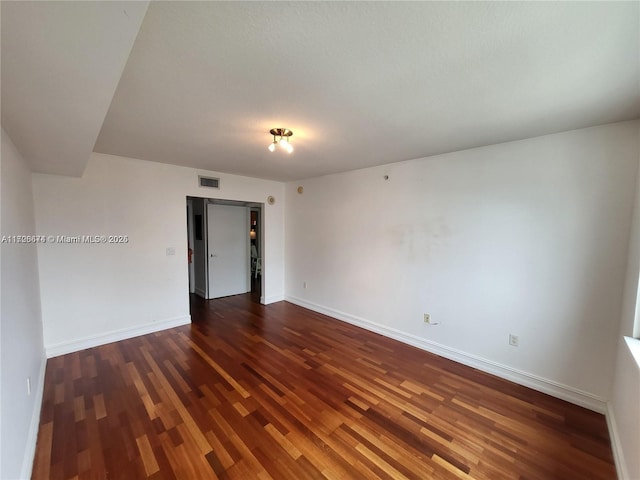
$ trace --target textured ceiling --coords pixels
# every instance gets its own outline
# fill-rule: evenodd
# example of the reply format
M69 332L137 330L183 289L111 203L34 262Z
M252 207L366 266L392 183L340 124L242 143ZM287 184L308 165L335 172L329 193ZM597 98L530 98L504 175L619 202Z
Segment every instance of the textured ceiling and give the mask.
M639 2L150 2L150 4L94 147L94 151L278 180L298 179L640 117L640 87ZM292 128L294 154L267 152L271 127ZM66 89L83 88L79 81ZM47 76L46 68L34 73ZM5 39L3 10L3 57ZM3 58L3 103L5 69Z
M75 176L81 175L89 158L147 7L147 2L22 2L2 1L0 5L1 11L1 87L2 125L34 171Z

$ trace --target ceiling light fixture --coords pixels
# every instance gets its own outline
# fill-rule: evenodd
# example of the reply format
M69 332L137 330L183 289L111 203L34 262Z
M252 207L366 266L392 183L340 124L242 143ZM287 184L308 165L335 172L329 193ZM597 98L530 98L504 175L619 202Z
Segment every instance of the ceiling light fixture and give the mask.
M291 130L284 128L274 128L270 130L270 134L273 135L273 142L268 146L269 152L274 152L277 146L279 146L288 153L292 153L293 147L290 143L290 137L294 134ZM281 137L278 139L275 137Z

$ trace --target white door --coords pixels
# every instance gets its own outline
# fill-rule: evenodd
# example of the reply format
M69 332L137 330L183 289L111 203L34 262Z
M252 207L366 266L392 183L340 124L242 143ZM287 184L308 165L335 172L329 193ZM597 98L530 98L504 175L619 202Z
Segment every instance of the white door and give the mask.
M247 207L207 204L208 287L208 298L214 298L250 292L249 265L249 233L248 229L249 221Z

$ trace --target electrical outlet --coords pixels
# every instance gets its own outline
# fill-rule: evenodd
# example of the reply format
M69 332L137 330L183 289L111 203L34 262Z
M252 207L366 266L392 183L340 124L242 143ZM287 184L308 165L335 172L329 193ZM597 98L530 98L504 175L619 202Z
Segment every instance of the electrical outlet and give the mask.
M519 347L519 338L518 336L513 334L509 334L509 345L517 347L518 345Z
M173 247L167 247L166 250L166 256L171 256L175 255L175 248Z
M303 283L303 289L307 289L307 283L305 280Z
M27 395L30 396L31 394L31 378L29 377L27 377Z

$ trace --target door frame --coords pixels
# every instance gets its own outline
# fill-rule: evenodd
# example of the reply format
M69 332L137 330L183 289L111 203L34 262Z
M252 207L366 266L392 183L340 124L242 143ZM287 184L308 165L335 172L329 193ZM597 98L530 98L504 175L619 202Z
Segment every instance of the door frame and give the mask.
M193 198L187 198L187 233L188 249L191 249L191 262L188 263L189 287L189 293L195 293L195 273L194 254L195 248L194 241L194 223L193 202Z
M203 200L204 211L202 217L202 230L204 245L204 255L200 260L204 262L205 297L209 297L209 276L208 265L209 261L208 240L208 223L207 206L209 203L226 205L231 205L247 207L247 238L248 240L250 225L250 210L258 210L258 214L260 227L257 237L258 250L262 259L262 267L260 283L261 289L260 303L264 305L265 280L267 273L265 266L265 230L266 226L265 219L265 203L256 202L232 200L217 198L194 196L186 196L187 203L195 199L199 199ZM251 282L250 258L250 242L247 240L247 253L249 260L249 266L247 274L248 281ZM194 211L192 208L191 213L192 217L190 222L195 222Z

